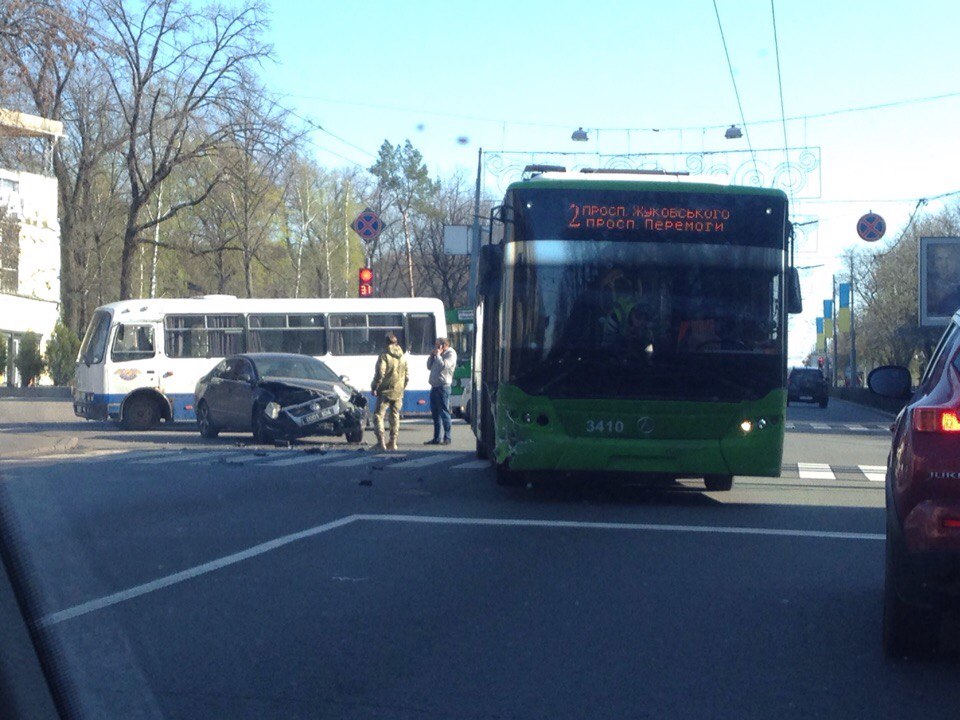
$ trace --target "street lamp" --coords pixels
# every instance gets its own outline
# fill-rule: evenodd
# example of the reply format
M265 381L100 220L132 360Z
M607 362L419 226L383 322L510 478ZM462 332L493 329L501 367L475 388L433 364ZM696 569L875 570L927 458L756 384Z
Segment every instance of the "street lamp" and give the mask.
M742 137L742 132L739 127L735 125L731 125L725 132L725 139L738 139Z
M581 142L585 142L589 140L588 133L581 127L580 127L572 133L571 138L574 141Z

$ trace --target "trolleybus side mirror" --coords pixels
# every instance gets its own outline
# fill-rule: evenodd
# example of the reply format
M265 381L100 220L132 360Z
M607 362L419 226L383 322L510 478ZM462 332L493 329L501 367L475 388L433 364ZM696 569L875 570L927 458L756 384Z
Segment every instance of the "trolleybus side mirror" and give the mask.
M484 245L480 249L477 290L481 296L491 296L499 293L501 280L503 257L502 247L498 245Z
M799 273L797 269L790 266L787 270L787 309L789 314L797 314L802 313L803 309Z

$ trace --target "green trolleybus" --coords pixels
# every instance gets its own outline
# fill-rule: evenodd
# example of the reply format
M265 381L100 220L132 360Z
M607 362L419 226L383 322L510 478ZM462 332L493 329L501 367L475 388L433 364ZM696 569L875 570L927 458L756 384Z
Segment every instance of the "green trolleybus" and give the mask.
M725 185L677 174L625 174L603 171L562 172L531 167L532 177L510 185L492 224L504 232L480 248L472 411L478 456L494 460L499 484L517 484L533 471L627 474L641 480L703 478L708 490L729 490L735 476L779 476L781 468L786 400L787 313L801 311L798 277L791 264L787 197L779 190Z
M452 348L456 351L458 360L453 379L450 402L452 413L457 417L466 417L467 403L470 397L474 308L455 308L446 310L447 334Z

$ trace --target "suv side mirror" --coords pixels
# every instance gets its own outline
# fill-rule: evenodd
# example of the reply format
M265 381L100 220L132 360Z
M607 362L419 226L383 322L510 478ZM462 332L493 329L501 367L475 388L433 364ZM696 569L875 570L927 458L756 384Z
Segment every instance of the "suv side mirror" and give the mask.
M909 371L905 367L897 366L881 366L870 372L867 381L867 385L872 392L883 397L898 399L908 399L911 395L912 378Z

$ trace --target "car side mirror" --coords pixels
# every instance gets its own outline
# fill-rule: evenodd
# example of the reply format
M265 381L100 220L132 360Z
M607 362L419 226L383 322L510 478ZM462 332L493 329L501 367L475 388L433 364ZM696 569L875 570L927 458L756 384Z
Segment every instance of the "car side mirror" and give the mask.
M342 382L346 384L349 384L349 377L345 375L340 375L339 377Z
M883 397L898 399L906 399L911 396L912 380L911 374L907 368L900 366L881 366L870 372L867 381L867 385L872 392Z

